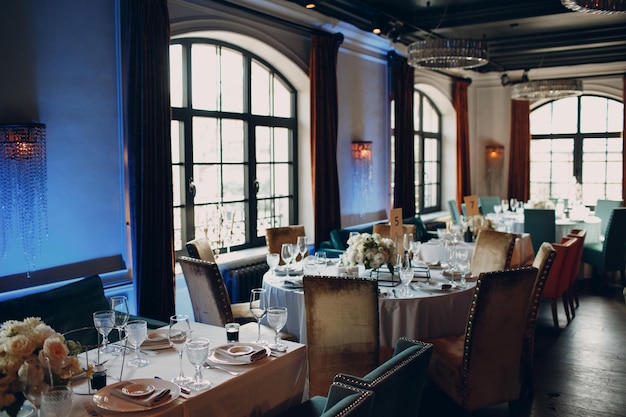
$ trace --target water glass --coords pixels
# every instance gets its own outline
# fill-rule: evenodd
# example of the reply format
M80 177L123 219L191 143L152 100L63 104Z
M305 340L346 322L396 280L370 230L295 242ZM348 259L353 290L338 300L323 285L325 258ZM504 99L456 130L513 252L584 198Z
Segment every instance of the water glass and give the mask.
M144 367L149 364L149 360L141 357L140 345L147 339L147 322L144 320L134 320L128 322L126 327L127 335L127 340L129 344L135 348L135 358L128 362L128 366L133 367Z
M289 266L294 257L296 253L296 249L294 244L288 243L284 243L281 247L281 256L285 265L286 272L288 277L290 276L289 271Z
M250 302L249 307L251 313L257 321L258 327L258 335L256 343L261 344L267 344L267 341L261 339L261 322L262 318L266 315L268 302L267 299L267 291L263 288L256 288L251 290Z
M315 255L315 267L318 275L322 275L327 265L327 261L326 254L325 252L317 252Z
M186 351L189 362L195 367L195 375L193 381L186 385L191 391L201 391L211 387L211 382L203 378L201 368L208 359L209 349L210 344L209 339L203 338L194 338L186 343Z
M110 350L108 344L108 336L111 331L115 325L115 311L111 310L101 310L93 313L93 318L94 326L102 337L102 347L100 351L108 354Z
M71 387L67 386L56 386L43 393L41 397L40 414L41 417L65 417L71 414L73 393Z
M274 342L269 344L268 347L273 350L282 352L287 350L288 345L281 341L279 334L280 330L285 326L287 320L287 316L288 312L286 307L270 307L267 312L267 316L268 324L275 332L275 337Z
M276 276L275 270L278 265L279 265L280 259L280 255L276 253L268 253L266 256L266 261L272 273L272 277L275 278Z
M192 381L192 377L186 377L183 372L182 359L184 350L186 346L186 342L191 338L191 330L189 318L187 315L174 315L170 317L168 332L168 339L171 345L174 347L178 354L179 358L179 375L171 380L179 386L185 386Z
M406 296L410 295L409 286L412 280L414 275L413 270L410 263L410 259L408 254L406 254L402 257L402 261L399 267L399 271L400 279L403 285L402 293Z
M110 298L111 306L111 310L115 311L114 326L117 330L118 336L118 342L114 345L111 353L114 355L121 355L124 348L122 341L122 335L124 328L127 323L129 319L129 312L128 301L126 296L114 296Z
M304 260L305 254L307 253L308 249L306 242L306 236L298 236L297 239L296 245L296 249L300 255L301 259L301 261Z

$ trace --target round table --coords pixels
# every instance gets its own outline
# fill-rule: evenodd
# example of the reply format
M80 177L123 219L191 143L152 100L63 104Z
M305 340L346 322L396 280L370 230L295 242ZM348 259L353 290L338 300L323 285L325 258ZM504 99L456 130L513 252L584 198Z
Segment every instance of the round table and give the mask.
M403 336L418 340L425 340L438 337L463 334L465 330L470 306L475 286L475 282L467 282L464 288L455 287L449 290L438 289L434 285L424 288L426 280L422 278L416 278L410 287L410 294L406 296L402 295L399 286L392 287L388 282L379 282L379 313L380 317L379 328L381 346L393 347L397 339ZM284 282L298 282L303 278L300 270L300 275L287 280L285 276L274 277L270 271L264 275L263 286L267 290L270 306L285 306L288 310L288 320L283 330L299 337L299 342L306 344L306 321L303 289L288 287ZM429 283L433 284L450 283L449 279L443 275L441 270L431 269ZM337 276L337 265L327 266L322 275ZM364 274L369 277L369 271Z

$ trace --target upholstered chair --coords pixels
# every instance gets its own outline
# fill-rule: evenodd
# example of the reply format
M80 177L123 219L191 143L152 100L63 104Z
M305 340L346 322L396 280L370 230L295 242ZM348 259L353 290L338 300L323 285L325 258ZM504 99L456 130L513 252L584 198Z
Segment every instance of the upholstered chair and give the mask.
M215 262L215 259L213 250L208 239L204 237L200 237L202 238L197 238L186 243L186 248L188 253L190 257L205 260L203 261Z
M533 267L481 273L477 281L467 321L467 327L464 335L426 340L435 346L429 368L430 379L453 400L467 412L506 402L515 403L520 397L522 375L521 370L523 341L527 326L529 300L533 291L538 271Z
M601 236L605 236L608 226L613 209L618 208L622 206L622 200L616 200L598 199L594 208L594 212L596 217L600 218L601 222L601 231L600 229Z
M375 280L345 277L311 276L305 275L303 280L306 321L310 396L325 394L337 373L345 373L361 376L378 366L380 350L378 298L378 286Z
M470 264L470 271L472 275L477 277L484 272L503 270L509 267L513 254L516 238L515 234L494 231L487 229L483 229L479 231L475 244L474 250Z
M279 415L278 417L371 417L371 410L375 396L375 392L357 388L338 382L331 383L327 396L316 396L311 398Z
M266 241L268 249L268 253L276 253L280 254L283 243L289 243L296 244L298 236L305 236L305 229L303 225L292 225L283 227L269 228L266 229ZM279 265L284 265L284 262L281 256Z
M530 300L525 332L523 341L522 360L522 387L521 396L526 398L533 393L533 378L532 367L534 359L534 345L537 317L543 294L547 278L552 268L556 255L556 251L551 243L544 242L535 257L532 266L537 268L538 272Z
M593 267L594 276L601 275L602 277L603 285L606 285L607 277L607 273L612 272L620 272L622 286L626 286L626 277L624 269L626 266L626 232L626 208L615 208L612 212L608 224L604 240L603 242L585 244L582 256L582 261L589 264Z
M577 238L567 238L561 243L552 243L553 248L556 250L556 256L549 274L546 281L542 298L550 301L554 327L560 329L557 308L557 299L562 298L564 311L567 319L567 323L571 322L571 315L569 309L569 301L567 295L569 285L570 275L575 263Z
M534 252L537 253L540 247L543 242L555 242L556 238L556 218L554 209L533 209L529 208L524 210L524 231L530 234L532 240Z
M580 268L582 263L582 253L584 248L584 244L587 233L587 231L582 229L571 229L567 236L570 237L575 237L580 239L578 246L578 252L577 256L579 260L572 277L569 290L570 310L574 311L574 308L579 308L579 301L577 285L577 279L580 272Z
M375 395L371 416L376 417L392 416L397 417L409 417L418 416L423 389L427 378L428 369L433 349L431 344L400 337L396 343L393 356L375 369L361 377L343 374L339 374L334 378L335 382L341 382L359 388L373 391Z
M459 210L459 207L456 200L452 199L453 200L448 200L448 206L449 210L452 220L453 223L458 225L461 224L461 214Z
M495 213L494 206L496 205L500 205L501 201L500 197L496 196L478 196L478 201L479 205L480 213L486 215L486 214Z
M222 327L229 322L237 322L241 324L240 333L257 335L258 331L257 323L249 310L249 303L241 303L231 304L229 295L218 267L216 263L188 257L179 257L178 262L180 263L189 292L195 321ZM274 336L275 332L267 326L261 326L263 337L271 340ZM280 336L286 340L297 341L296 337L284 332Z

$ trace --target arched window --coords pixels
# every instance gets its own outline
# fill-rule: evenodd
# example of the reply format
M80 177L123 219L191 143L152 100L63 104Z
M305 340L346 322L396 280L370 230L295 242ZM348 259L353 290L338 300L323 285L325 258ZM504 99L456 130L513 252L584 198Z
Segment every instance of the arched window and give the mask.
M296 91L287 79L263 59L237 46L214 40L201 38L173 39L170 49L172 124L172 146L175 250L183 250L185 242L196 237L207 236L212 242L213 249L245 248L264 245L265 230L269 227L284 226L297 222L296 115Z
M442 183L441 160L442 156L441 113L432 100L424 93L416 89L414 93L414 152L415 192L415 205L417 212L422 214L441 211L441 197ZM394 128L395 128L394 112L392 106L391 115L392 136L391 141L391 196L394 195L395 154L394 150L395 142Z
M583 95L548 102L532 110L530 117L530 125L532 138L530 152L530 199L541 200L549 197L566 199L582 198L583 204L593 207L598 199L622 200L622 149L623 103L613 99L594 95Z

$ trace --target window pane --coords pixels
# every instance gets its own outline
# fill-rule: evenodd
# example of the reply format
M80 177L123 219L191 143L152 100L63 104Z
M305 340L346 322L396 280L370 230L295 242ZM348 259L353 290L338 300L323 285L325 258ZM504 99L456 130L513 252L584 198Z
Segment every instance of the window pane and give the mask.
M220 171L218 165L195 165L193 170L194 174L194 182L196 186L196 194L194 200L195 204L205 204L211 202L216 202L220 201L221 177Z
M285 128L272 128L274 136L274 145L273 149L274 155L274 161L279 162L285 162L289 161L291 150L289 135L289 130Z
M266 68L260 65L257 61L253 60L251 64L252 78L251 89L252 95L252 113L260 115L270 115L271 90L270 89L270 74Z
M272 161L272 144L270 136L270 129L266 127L256 127L256 159L257 163L266 163Z
M192 45L191 65L192 75L192 104L193 108L207 110L219 110L219 86L220 78L217 51L217 47L213 45L199 44Z
M244 189L244 165L223 165L222 168L223 173L222 182L222 192L224 200L241 200L245 198Z
M184 87L183 82L183 78L182 45L170 45L170 98L172 107L183 107L183 91Z
M240 120L234 120L226 119L222 121L222 162L244 162L244 123Z
M216 163L221 161L221 156L220 135L218 127L218 120L213 118L205 118L197 117L193 119L193 148L194 162L211 162Z
M180 208L173 208L173 218L174 240L174 246L175 250L182 250L182 219L181 215L182 211Z
M220 96L222 105L220 110L230 112L236 112L240 113L244 111L243 101L244 99L243 55L239 52L228 48L221 48L221 92Z
M184 167L179 165L173 165L172 168L173 197L173 206L182 206L183 193L185 189L184 180Z
M559 100L553 102L554 114L551 133L573 133L577 132L577 127L578 101L578 97L572 97ZM562 117L562 115L568 115L568 117Z
M182 162L184 149L182 145L181 139L181 135L183 135L183 124L180 122L172 119L171 124L171 151L172 163L176 164Z
M615 100L609 100L608 103L608 124L607 131L612 132L618 132L623 130L623 121L624 115L623 104Z
M581 133L602 132L607 132L607 99L595 96L583 96L581 99Z
M292 117L292 105L291 94L284 82L274 75L274 116L281 117Z
M531 134L546 134L551 133L552 127L552 103L548 103L532 111L530 115L530 122Z
M432 132L437 133L439 130L439 115L438 113L427 99L423 99L423 132Z

